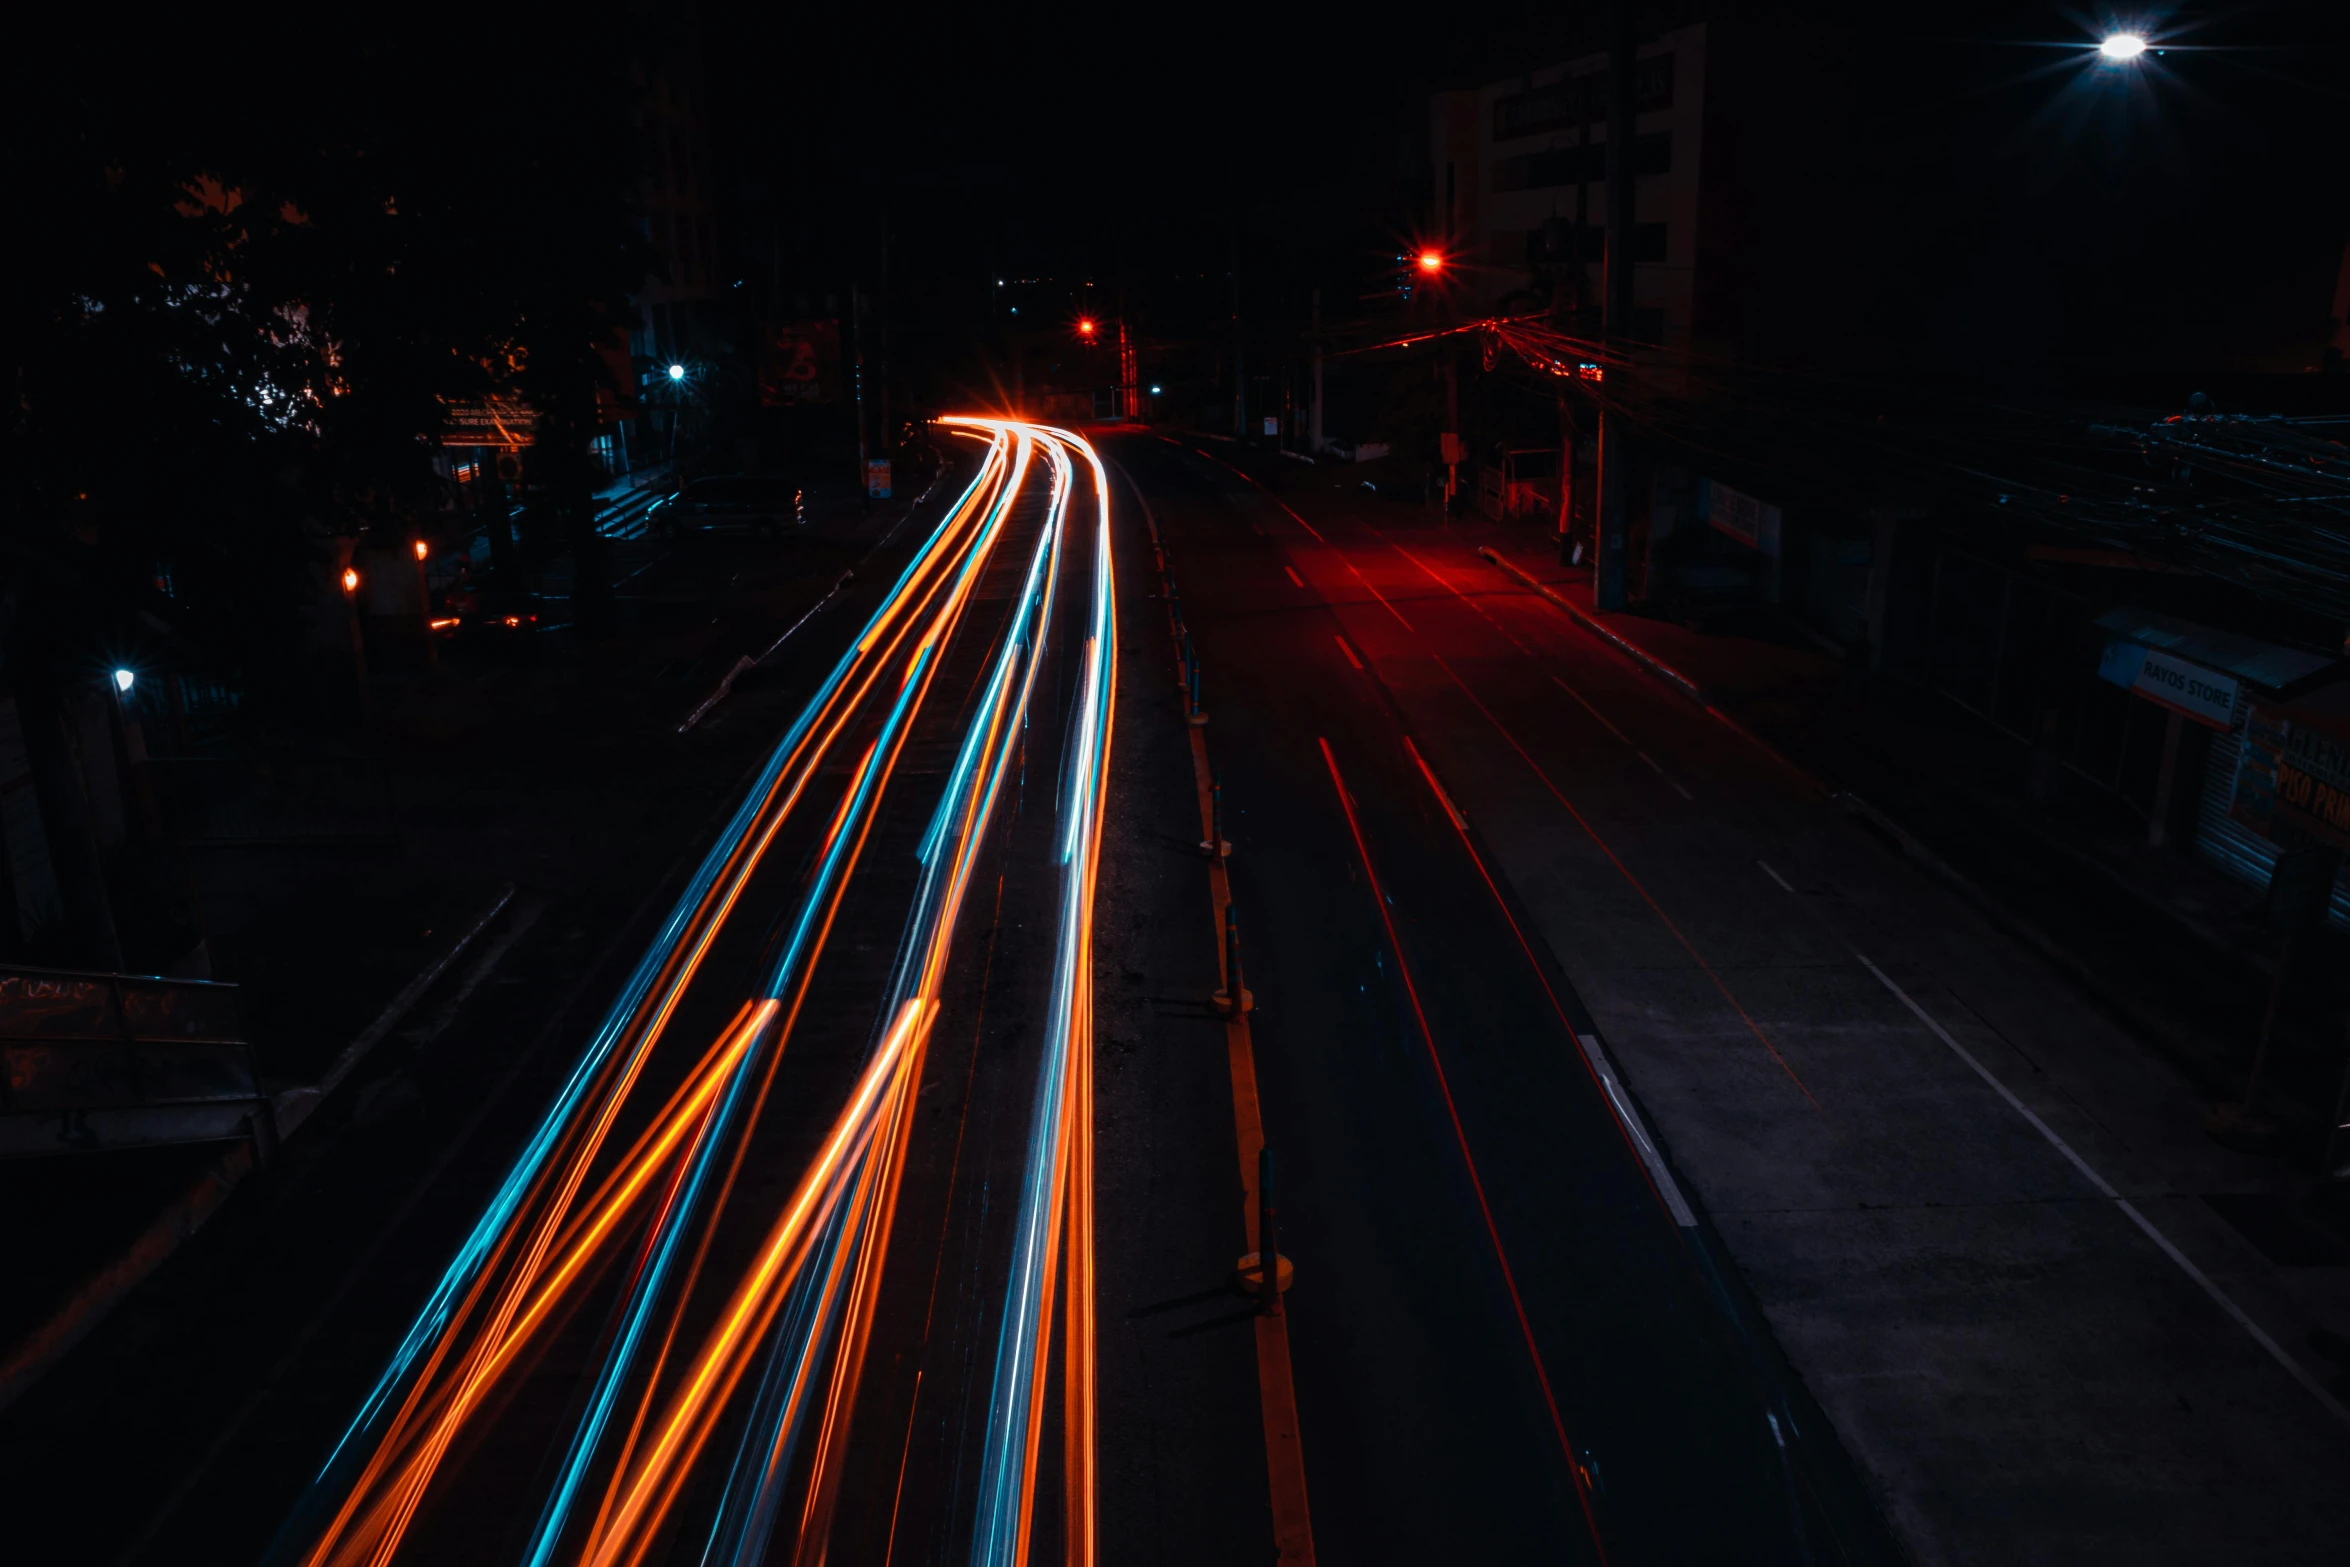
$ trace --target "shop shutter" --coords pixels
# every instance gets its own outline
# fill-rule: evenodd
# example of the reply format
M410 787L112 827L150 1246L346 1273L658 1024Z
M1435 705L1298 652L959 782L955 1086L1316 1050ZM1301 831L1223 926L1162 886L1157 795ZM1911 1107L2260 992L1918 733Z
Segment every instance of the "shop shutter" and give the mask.
M2242 754L2242 733L2250 704L2244 687L2240 684L2229 731L2212 737L2194 841L2195 850L2210 864L2244 884L2266 890L2278 851L2269 841L2233 818L2230 812ZM2327 921L2336 928L2350 931L2350 868L2336 878Z

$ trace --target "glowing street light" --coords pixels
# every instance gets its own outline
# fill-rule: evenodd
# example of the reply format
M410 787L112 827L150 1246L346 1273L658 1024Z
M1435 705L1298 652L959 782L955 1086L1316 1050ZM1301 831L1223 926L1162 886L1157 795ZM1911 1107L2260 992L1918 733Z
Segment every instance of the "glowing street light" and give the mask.
M1445 265L1445 258L1441 252L1434 249L1423 249L1416 257L1417 268L1423 275L1431 277L1440 273Z
M117 668L112 675L113 684L119 694L128 695L135 683L135 673L127 668Z
M341 575L342 586L346 594L354 594L358 589L361 580L359 571L352 567L346 567Z
M1150 394L1155 396L1161 394L1162 390L1161 386L1157 384L1152 384L1149 389Z
M682 363L672 363L667 368L667 374L672 382L682 382L685 378L687 373L686 368Z
M429 558L429 544L421 538L413 542L414 557L421 563Z
M2143 54L2148 47L2144 36L2133 33L2117 33L2106 37L2099 44L2099 54L2106 60L2117 62L2131 61Z
M1092 317L1082 317L1077 324L1077 329L1080 336L1090 341L1095 337L1098 330L1098 323Z

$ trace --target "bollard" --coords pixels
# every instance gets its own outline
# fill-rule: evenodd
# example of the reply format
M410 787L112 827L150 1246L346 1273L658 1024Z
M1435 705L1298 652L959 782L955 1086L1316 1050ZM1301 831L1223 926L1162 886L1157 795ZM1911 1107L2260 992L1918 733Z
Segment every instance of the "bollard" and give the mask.
M1258 1253L1258 1298L1260 1311L1267 1316L1281 1315L1280 1256L1274 1203L1272 1193L1272 1157L1269 1147L1260 1147L1258 1163L1259 1246Z
M1212 859L1222 860L1229 857L1232 848L1225 836L1221 797L1220 775L1212 775L1210 793L1210 837L1199 845L1202 854Z
M1253 1009L1253 995L1246 989L1241 965L1237 919L1231 904L1227 902L1224 912L1224 928L1225 938L1224 971L1225 985L1214 993L1213 1003L1218 1010L1234 1016L1247 1013Z
M1259 1146L1256 1189L1258 1250L1242 1255L1235 1268L1235 1280L1255 1301L1259 1315L1275 1317L1282 1315L1280 1296L1294 1281L1295 1266L1279 1252L1277 1214L1273 1199L1273 1172L1270 1148Z
M1187 636L1186 651L1188 656L1188 687L1187 691L1188 709L1187 722L1194 726L1206 725L1209 717L1200 706L1200 675L1196 654L1191 653Z

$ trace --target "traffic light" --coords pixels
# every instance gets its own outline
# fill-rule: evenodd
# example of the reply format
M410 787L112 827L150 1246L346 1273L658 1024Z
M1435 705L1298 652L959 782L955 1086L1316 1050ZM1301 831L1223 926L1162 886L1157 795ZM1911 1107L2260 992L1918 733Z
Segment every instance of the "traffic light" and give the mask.
M1098 330L1098 323L1092 317L1081 317L1077 324L1078 335L1088 343L1095 341Z

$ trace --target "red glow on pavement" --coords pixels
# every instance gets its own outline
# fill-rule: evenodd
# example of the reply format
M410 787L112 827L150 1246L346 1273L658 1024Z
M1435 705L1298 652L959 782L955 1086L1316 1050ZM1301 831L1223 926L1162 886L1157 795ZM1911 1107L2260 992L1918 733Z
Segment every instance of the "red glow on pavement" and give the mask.
M1554 1014L1572 1040L1578 1032L1555 991L1546 972L1467 829L1466 821L1409 735L1405 735L1404 746L1449 817L1464 848L1512 932ZM1629 1128L1623 1122L1589 1058L1579 1049L1573 1053L1610 1112L1610 1116L1644 1181L1660 1207L1670 1215L1670 1206L1651 1175Z
M1351 797L1326 737L1317 737L1364 871L1370 892L1427 1053L1532 1364L1546 1408L1561 1446L1594 1548L1604 1565L1608 1555L1593 1512L1586 1474L1568 1434L1479 1173L1414 981L1396 934L1386 894L1373 867Z

